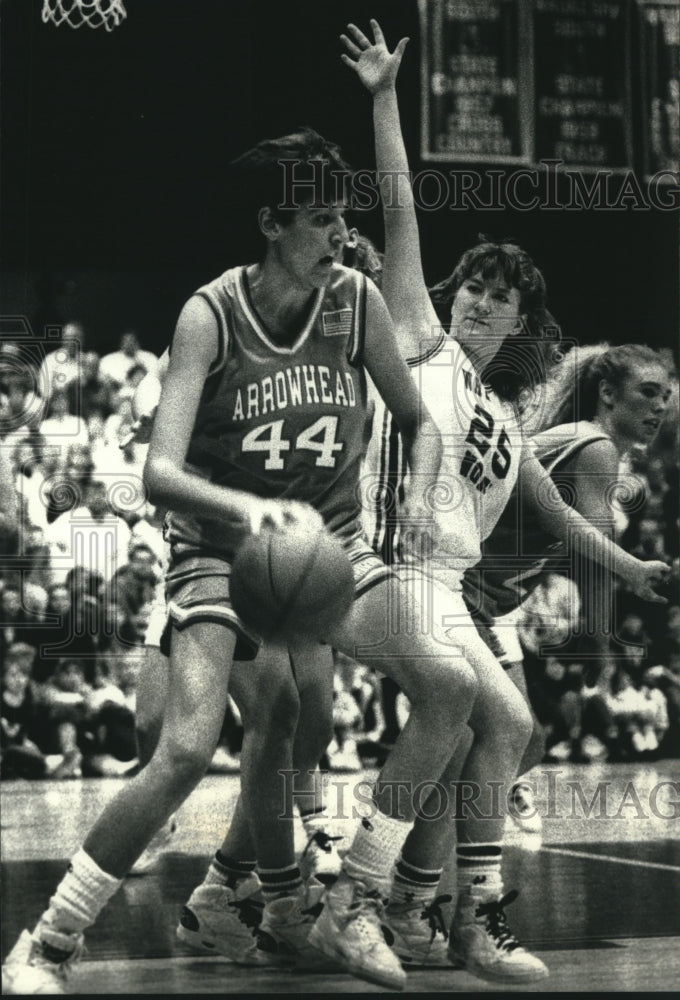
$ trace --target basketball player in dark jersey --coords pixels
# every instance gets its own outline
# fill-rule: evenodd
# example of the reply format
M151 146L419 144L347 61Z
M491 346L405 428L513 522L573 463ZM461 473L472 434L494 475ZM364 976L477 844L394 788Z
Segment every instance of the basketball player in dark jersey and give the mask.
M534 431L532 439L535 453L569 505L610 537L615 537L614 505L621 464L633 447L647 448L659 431L671 395L673 378L671 368L657 352L643 345L630 344L613 347L605 344L572 349L548 379L536 415L526 414L526 422ZM464 575L463 593L475 620L485 629L491 629L500 661L528 699L514 614L549 570L571 574L577 580L584 610L584 625L597 657L596 670L610 676L614 668L611 643L614 602L611 573L602 568L570 559L564 544L537 526L535 519L523 516L521 496L515 492L490 536L483 543L481 561ZM535 728L519 769L522 775L542 759L544 745L539 725ZM529 820L538 818L531 801L519 803ZM519 796L527 797L531 790L519 788Z
M163 726L154 756L103 811L32 933L23 932L3 970L7 993L64 992L69 970L82 952L83 936L151 838L199 781L215 749L225 710L229 666L238 639L256 649L259 638L238 621L229 602L229 564L237 545L250 532L302 523L313 531L324 522L344 543L355 570L358 598L342 625L323 639L351 656L379 664L403 687L412 705L411 715L376 785L371 820L361 824L334 890L333 911L343 927L333 938L333 951L356 971L388 987L404 987L405 972L383 937L381 892L416 814L411 797L394 795L395 787L414 787L440 773L452 753L474 699L477 680L440 629L412 628L424 613L413 587L380 562L362 536L357 486L367 424L366 373L370 375L400 425L414 483L402 511L416 538L429 533L432 518L422 489L436 479L441 457L441 439L397 350L388 311L373 283L338 264L347 236L342 197L324 198L348 172L338 150L310 130L263 143L240 160L241 176L253 195L253 212L266 245L262 263L231 269L189 299L178 320L144 476L154 501L167 507L171 561L167 578L172 630L170 680ZM277 902L275 886L264 906Z

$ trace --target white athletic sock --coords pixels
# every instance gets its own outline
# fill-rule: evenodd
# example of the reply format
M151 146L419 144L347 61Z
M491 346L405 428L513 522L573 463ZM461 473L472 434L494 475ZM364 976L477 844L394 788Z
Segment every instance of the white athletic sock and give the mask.
M421 904L434 899L442 874L442 869L422 869L404 860L403 855L398 858L393 882L390 893L390 904Z
M95 922L100 912L121 884L122 880L115 878L101 870L92 858L81 847L72 859L68 870L51 898L47 909L41 918L36 929L39 934L40 925L45 923L62 933L80 933Z
M414 823L389 817L383 813L377 812L369 819L363 819L343 864L344 870L352 877L369 883L380 890L385 897L389 896L395 862Z
M473 889L477 892L501 897L503 887L501 870L502 854L502 843L459 843L456 848L457 862L457 878L459 890Z

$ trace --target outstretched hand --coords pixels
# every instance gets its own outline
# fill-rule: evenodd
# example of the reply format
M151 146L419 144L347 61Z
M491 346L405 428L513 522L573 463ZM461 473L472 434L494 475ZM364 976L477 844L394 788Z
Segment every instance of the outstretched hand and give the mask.
M402 37L392 54L388 50L382 30L376 19L371 19L370 23L375 41L371 42L361 30L353 24L349 24L347 28L352 37L344 34L339 36L348 53L341 53L341 60L357 73L362 83L371 94L376 94L378 91L393 88L404 51L409 39Z
M667 599L656 592L655 588L665 584L670 574L670 567L666 564L657 560L638 561L637 571L634 577L630 582L633 590L640 597L652 603L667 604Z

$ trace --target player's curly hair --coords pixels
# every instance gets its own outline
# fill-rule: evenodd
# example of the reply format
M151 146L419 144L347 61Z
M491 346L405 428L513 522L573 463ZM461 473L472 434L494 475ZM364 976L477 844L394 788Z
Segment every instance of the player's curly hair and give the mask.
M230 163L230 180L242 204L256 213L261 207L268 206L283 225L292 219L293 212L303 205L314 203L325 205L344 199L351 181L352 172L338 145L327 140L312 128L304 126L294 132L277 138L265 139Z
M506 339L493 360L482 374L484 380L501 398L514 403L519 403L523 396L546 378L554 362L561 334L558 324L546 306L547 291L544 277L527 252L508 238L496 243L481 233L477 243L463 254L450 276L430 289L430 296L440 319L445 326L449 326L452 303L463 282L474 275L479 275L483 278L501 277L509 287L517 288L520 294L520 310L522 327L517 336Z

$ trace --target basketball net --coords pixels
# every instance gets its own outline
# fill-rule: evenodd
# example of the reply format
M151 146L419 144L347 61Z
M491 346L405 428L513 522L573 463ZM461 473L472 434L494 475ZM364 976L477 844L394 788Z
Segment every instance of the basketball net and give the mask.
M104 27L106 31L110 32L126 18L126 12L122 0L43 0L42 19L44 23L50 22L57 26L65 23L75 30L85 24L91 28Z

